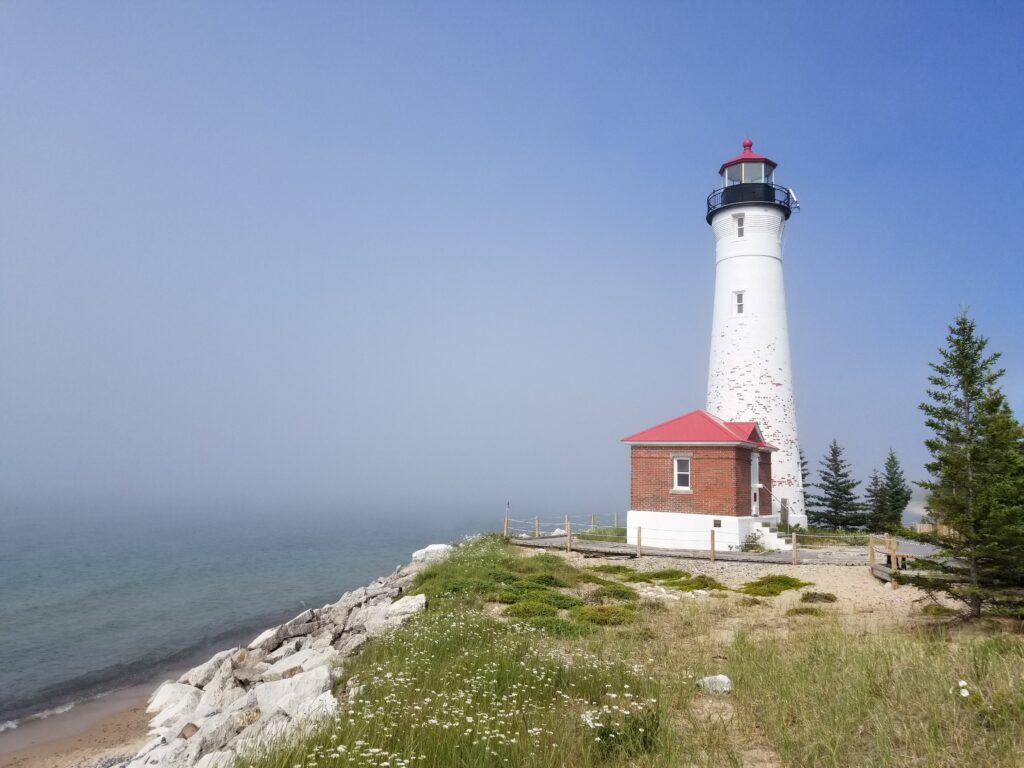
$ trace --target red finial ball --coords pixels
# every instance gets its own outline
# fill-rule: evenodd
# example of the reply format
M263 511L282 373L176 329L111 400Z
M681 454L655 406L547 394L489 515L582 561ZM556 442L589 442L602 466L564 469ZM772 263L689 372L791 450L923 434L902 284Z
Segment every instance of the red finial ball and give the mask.
M752 150L753 143L751 139L746 138L743 142L744 151L748 152Z

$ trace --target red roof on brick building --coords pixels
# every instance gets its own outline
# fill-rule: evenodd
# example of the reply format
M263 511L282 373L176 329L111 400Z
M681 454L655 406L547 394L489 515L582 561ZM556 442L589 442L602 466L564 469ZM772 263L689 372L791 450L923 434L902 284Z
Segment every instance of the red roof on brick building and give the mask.
M743 444L762 449L774 451L775 447L765 442L756 422L726 422L703 410L698 409L635 434L621 441L630 444L726 444Z

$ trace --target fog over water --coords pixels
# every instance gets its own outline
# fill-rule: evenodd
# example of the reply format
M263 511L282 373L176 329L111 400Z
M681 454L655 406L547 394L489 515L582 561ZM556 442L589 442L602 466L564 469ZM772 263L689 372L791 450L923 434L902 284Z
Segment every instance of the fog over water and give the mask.
M628 460L619 438L704 404L713 278L713 240L702 215L719 163L738 152L744 134L780 164L778 179L797 190L804 209L788 223L786 274L799 426L812 465L836 436L863 477L894 447L913 478L922 474L924 426L916 407L947 321L966 303L1005 357L1011 402L1020 403L1024 380L1018 289L1024 275L1019 249L1001 233L1018 215L1009 198L988 194L1024 114L1017 92L1024 54L1001 33L1023 20L1020 6L967 14L944 11L743 7L750 28L771 30L769 52L782 81L763 83L744 56L723 56L715 31L731 28L736 9L660 6L635 15L624 6L315 6L298 9L226 4L60 6L10 3L0 8L0 161L0 503L10 505L135 509L224 508L442 509L521 508L626 509ZM959 192L947 207L913 191L937 176Z

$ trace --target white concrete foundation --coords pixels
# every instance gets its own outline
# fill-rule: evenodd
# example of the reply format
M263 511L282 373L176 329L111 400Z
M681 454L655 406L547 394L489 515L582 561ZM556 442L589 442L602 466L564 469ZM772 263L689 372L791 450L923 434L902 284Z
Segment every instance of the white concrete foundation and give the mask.
M640 529L641 546L656 548L710 550L711 531L715 530L715 546L717 551L740 550L747 536L753 531L757 531L764 547L770 550L782 550L790 546L783 537L771 531L769 527L778 522L777 517L753 516L742 517L684 513L629 510L627 514L627 542L633 545L637 544L637 530ZM720 522L720 527L714 527L715 520Z

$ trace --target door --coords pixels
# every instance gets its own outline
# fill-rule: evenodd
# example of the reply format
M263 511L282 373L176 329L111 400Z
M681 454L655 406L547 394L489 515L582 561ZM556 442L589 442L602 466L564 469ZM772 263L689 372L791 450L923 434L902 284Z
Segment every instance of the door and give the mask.
M759 516L759 504L758 500L759 488L759 453L756 451L751 451L751 514L754 516Z

